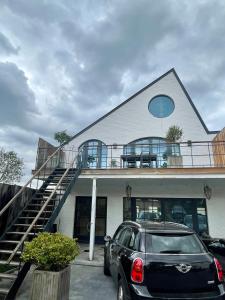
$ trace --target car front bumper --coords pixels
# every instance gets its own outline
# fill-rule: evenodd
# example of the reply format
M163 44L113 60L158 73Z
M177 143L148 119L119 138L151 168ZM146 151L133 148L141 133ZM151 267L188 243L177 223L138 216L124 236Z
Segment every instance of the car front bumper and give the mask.
M204 296L199 295L195 297L192 296L188 297L187 294L180 297L171 297L164 294L163 296L154 296L150 294L146 286L145 286L130 284L130 290L131 300L179 300L195 300L199 299L206 300L225 300L225 288L223 283L218 286L219 290L218 294L216 295L207 296L204 292Z

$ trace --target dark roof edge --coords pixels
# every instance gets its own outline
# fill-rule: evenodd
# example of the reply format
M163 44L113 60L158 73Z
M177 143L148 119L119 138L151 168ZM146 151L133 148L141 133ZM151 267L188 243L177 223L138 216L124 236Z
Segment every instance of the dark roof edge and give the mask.
M180 85L182 89L189 101L198 118L199 119L207 134L216 134L220 132L219 130L211 131L209 130L203 120L198 111L191 98L183 84L176 72L174 68L173 71L173 72Z
M134 94L123 102L107 113L95 121L73 136L71 138L69 142L65 143L66 144L73 140L73 139L77 137L99 122L118 109L124 105L138 95L159 81L170 73L173 72L181 87L183 91L187 97L191 105L200 121L204 128L207 134L215 134L221 131L209 131L207 127L201 117L197 109L193 103L189 95L181 81L176 72L174 68L171 68L171 69L147 85L136 93Z

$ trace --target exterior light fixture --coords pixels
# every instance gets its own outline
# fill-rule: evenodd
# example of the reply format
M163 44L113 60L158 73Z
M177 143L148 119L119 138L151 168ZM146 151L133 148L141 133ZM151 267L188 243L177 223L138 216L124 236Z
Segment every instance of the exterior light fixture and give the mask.
M126 186L126 195L129 200L131 198L132 188L129 184Z
M204 185L204 189L202 190L204 190L204 194L207 200L210 200L212 195L212 190L208 185Z

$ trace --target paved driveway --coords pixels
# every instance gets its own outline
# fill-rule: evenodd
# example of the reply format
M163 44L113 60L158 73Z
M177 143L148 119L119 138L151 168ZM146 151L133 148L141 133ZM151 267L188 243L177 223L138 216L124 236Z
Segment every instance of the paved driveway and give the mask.
M116 300L116 290L113 282L111 278L104 276L102 267L90 266L76 265L72 265L71 274L70 296L70 300L104 300L108 299L112 300ZM29 298L31 283L31 276L29 273L18 293L17 300L28 300Z

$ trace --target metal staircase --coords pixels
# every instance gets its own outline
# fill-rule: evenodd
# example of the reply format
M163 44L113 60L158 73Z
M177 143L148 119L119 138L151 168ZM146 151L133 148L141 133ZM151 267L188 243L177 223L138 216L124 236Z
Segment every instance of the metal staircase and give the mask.
M8 223L4 232L0 238L0 268L7 268L7 272L0 272L0 299L9 300L13 300L22 282L30 268L30 264L21 262L20 257L23 250L24 242L32 240L39 232L46 231L52 231L54 223L65 201L81 171L79 155L73 151L69 153L61 146L50 156L28 182L7 204L0 212L0 219L4 213L8 213ZM24 202L24 197L26 190L29 186L33 189L33 195Z

